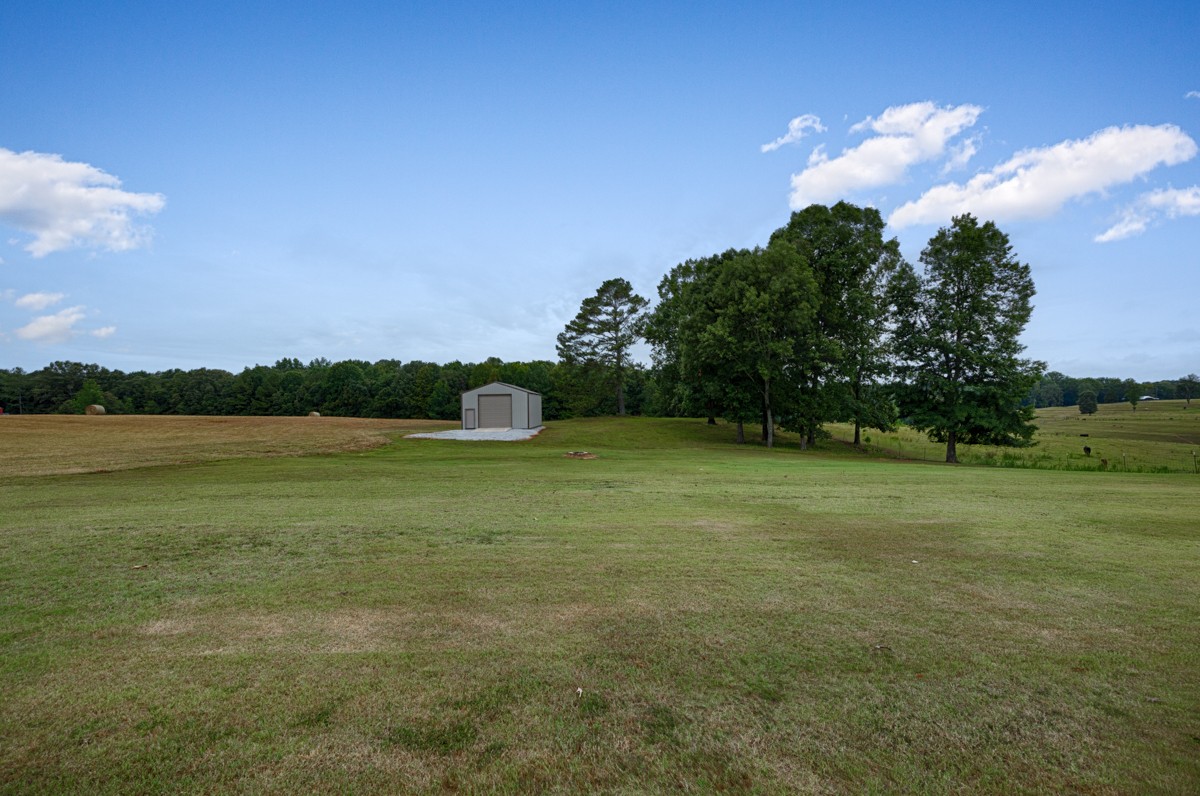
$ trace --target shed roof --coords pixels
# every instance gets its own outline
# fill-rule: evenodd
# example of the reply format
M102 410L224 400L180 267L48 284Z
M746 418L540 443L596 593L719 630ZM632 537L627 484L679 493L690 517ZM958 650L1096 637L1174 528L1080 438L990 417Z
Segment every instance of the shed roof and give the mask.
M540 395L540 393L514 385L498 381L496 381L465 391L463 395L490 387L499 386L508 388L533 395Z

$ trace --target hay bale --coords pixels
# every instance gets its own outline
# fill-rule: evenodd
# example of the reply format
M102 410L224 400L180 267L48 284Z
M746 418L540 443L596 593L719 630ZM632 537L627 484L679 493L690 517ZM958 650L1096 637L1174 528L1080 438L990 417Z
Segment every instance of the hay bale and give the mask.
M104 407L100 405L93 404L87 406L85 409L85 414L90 415L105 415L106 411Z
M308 417L320 417L320 413L316 411L311 411L308 413Z

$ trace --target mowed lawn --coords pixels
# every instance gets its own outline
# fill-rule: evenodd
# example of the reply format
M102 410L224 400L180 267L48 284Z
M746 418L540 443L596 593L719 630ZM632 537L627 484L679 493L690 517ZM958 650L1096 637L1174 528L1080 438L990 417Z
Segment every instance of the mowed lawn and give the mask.
M7 477L0 487L0 792L275 792L1192 793L1200 788L1200 483L1195 476L954 467L731 445L731 429L694 420L603 419L556 423L524 444L400 440L372 451L150 467L93 474ZM577 449L594 452L594 460L563 457ZM0 462L11 429L0 424Z

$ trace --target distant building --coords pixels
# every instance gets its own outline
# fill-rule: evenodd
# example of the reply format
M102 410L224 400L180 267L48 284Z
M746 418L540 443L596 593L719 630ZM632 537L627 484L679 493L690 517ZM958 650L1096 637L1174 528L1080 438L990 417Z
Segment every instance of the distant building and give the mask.
M461 417L463 430L488 429L532 429L542 426L542 397L539 393L501 382L494 382L463 393L461 397Z

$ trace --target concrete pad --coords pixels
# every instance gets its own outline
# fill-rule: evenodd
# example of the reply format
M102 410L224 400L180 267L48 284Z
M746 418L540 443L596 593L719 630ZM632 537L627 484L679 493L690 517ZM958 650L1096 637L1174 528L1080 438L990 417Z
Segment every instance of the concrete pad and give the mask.
M438 432L409 434L405 438L412 439L440 439L478 441L517 441L529 439L535 436L543 430L543 425L533 429L486 429L464 430L458 429Z

